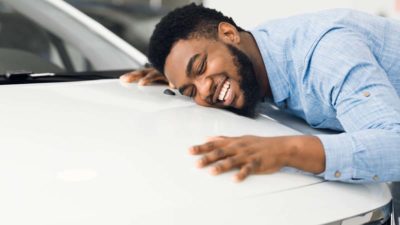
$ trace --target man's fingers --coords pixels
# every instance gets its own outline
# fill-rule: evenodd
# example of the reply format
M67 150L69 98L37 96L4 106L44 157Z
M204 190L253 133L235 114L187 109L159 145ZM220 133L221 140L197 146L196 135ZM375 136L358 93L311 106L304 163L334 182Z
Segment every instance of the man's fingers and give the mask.
M140 79L138 84L143 86L146 85L151 84L157 82L168 84L168 81L164 75L159 72L155 70L148 72L143 78Z
M120 79L125 82L132 83L130 82L134 82L142 78L148 74L153 71L157 71L153 68L144 68L146 69L142 69L129 72L124 74L120 76Z
M218 148L224 147L225 143L224 141L209 141L204 144L200 145L196 145L189 148L189 153L194 155L207 153L212 151Z
M139 71L134 71L124 74L120 76L120 80L124 82L131 83L137 81L143 77L144 75L143 71L141 71L137 70Z
M254 171L253 164L249 163L248 163L244 165L243 165L238 173L234 176L234 180L237 182L241 182L242 181L246 178Z
M168 83L167 79L164 75L153 68L146 68L144 69L138 70L127 73L120 76L120 80L124 82L130 83L139 81L139 85L147 85L155 82Z
M215 162L219 160L227 157L232 155L232 152L228 149L216 148L216 149L206 154L197 162L197 166L199 167L203 167L210 164Z
M242 158L244 157L236 156L231 156L233 157L228 157L212 167L210 171L211 173L211 174L215 175L228 171L241 165L242 163Z

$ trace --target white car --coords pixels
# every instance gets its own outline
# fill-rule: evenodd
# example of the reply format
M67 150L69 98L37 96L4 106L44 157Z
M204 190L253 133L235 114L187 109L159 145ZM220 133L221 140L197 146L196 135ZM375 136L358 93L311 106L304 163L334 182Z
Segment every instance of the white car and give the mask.
M203 143L206 137L214 135L227 135L234 136L248 134L269 136L301 133L273 119L273 106L270 115L261 115L256 119L245 118L226 111L198 106L187 98L179 95L164 95L164 86L139 87L135 84L121 84L118 79L105 79L119 76L123 71L138 68L147 61L141 53L77 10L61 0L0 0L0 75L0 108L0 224L9 225L80 225L199 224L272 224L276 225L305 224L379 224L388 223L391 210L391 194L386 184L348 184L337 182L329 182L315 176L288 169L272 175L253 175L240 184L231 181L232 172L217 176L210 176L207 170L195 168L196 157L189 155L186 150L192 145Z

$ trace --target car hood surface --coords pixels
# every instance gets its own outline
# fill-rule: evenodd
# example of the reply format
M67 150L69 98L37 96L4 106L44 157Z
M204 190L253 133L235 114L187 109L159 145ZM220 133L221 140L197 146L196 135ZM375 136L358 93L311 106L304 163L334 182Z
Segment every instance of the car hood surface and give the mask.
M0 224L220 224L317 224L330 222L372 210L390 202L390 195L385 185L355 185L326 182L314 176L291 171L283 171L270 175L255 175L239 184L232 181L233 171L216 177L209 175L208 169L196 169L195 162L198 157L189 155L187 150L192 145L204 143L207 137L218 135L236 136L249 134L267 136L300 134L298 132L266 118L250 119L225 111L197 106L189 99L182 96L163 95L164 86L140 87L135 84L123 85L118 80L101 80L99 81L1 86L0 92L1 121L0 126L0 200Z

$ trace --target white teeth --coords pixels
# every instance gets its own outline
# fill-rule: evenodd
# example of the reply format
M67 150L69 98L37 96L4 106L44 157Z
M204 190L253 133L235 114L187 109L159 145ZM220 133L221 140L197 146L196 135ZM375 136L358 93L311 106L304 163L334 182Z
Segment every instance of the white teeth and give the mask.
M229 89L230 89L230 83L231 82L227 81L223 84L223 86L219 94L218 99L218 100L222 101L226 99L225 98Z

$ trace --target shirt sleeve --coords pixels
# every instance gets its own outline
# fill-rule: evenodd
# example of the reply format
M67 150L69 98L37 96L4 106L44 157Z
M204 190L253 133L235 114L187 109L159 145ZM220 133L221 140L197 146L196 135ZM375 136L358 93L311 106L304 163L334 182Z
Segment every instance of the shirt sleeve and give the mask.
M367 42L359 34L343 29L337 29L326 34L315 47L309 62L309 84L316 97L320 99L322 104L327 104L336 111L336 116L344 129L344 133L332 135L317 135L323 144L326 158L326 170L321 176L328 180L337 180L356 183L396 181L400 181L400 99L395 89L389 80L385 71L380 65Z

